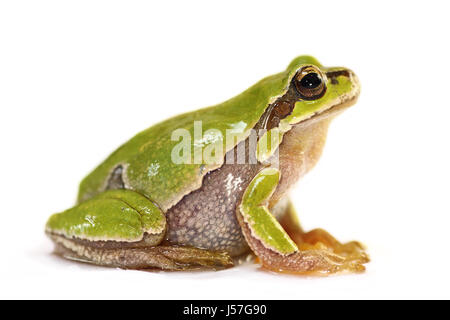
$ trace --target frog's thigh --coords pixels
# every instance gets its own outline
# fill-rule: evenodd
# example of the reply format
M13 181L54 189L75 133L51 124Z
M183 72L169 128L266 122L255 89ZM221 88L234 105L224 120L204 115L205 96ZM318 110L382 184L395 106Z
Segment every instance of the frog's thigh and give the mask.
M221 267L233 265L229 255L219 252L214 252L193 248L160 245L166 235L166 220L162 211L147 198L135 192L128 190L111 190L103 193L66 211L52 216L47 223L46 232L55 243L55 251L66 258L101 265L116 267L136 269L158 268L174 270L187 269L198 266L213 267Z
M344 244L340 242L329 233L323 229L315 229L308 232L305 232L299 223L296 211L291 201L289 200L284 212L279 220L280 224L291 238L301 250L308 250L316 248L325 248L336 254L344 257L348 261L353 260L361 263L365 263L369 262L369 258L362 245L356 241L349 242Z
M364 270L364 266L358 261L348 261L343 257L333 253L325 248L312 248L305 250L299 249L295 243L281 225L268 210L267 205L268 201L278 185L280 174L278 170L273 168L269 168L261 171L252 181L246 190L240 205L237 211L237 216L244 235L249 245L253 251L258 257L264 267L272 271L294 273L320 273L324 274L345 271L360 271Z

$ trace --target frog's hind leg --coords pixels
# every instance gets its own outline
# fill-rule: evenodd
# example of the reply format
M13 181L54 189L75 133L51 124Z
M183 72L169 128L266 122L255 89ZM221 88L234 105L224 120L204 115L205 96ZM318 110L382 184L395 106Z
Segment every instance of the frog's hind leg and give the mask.
M63 236L49 234L50 238L55 242L55 253L62 256L67 259L104 266L121 268L126 269L157 269L177 271L184 270L207 269L221 269L233 266L233 261L227 252L217 252L194 248L169 245L146 246L144 242L132 244L128 243L124 244L108 242L100 242L88 243L84 240L73 239L69 239Z
M292 236L285 230L268 209L268 203L279 182L280 172L273 168L268 168L261 171L252 181L245 191L242 201L237 210L237 217L244 235L251 249L258 257L264 268L278 272L305 274L328 274L346 271L359 272L365 270L363 263L367 262L366 259L349 259L344 255L340 255L324 245L313 245L304 241L309 237L301 238L305 234L297 223L293 220L286 224Z
M51 216L46 227L46 232L55 244L55 252L66 258L99 265L129 269L150 269L155 268L169 270L184 270L202 267L207 268L224 268L234 265L228 253L222 252L216 252L187 247L182 247L164 243L167 225L164 213L152 202L147 198L140 194L130 190L109 190L97 196L61 213Z
M340 256L344 257L346 261L356 261L362 263L366 263L370 261L368 256L364 249L363 245L356 241L352 241L347 243L341 243L330 234L323 229L315 229L308 232L305 232L299 223L295 209L290 199L285 206L284 211L279 220L282 227L301 250L326 249Z

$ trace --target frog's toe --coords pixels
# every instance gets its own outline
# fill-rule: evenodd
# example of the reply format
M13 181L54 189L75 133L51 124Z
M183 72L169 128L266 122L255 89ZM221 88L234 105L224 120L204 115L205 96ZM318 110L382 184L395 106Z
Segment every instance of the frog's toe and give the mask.
M364 246L360 243L356 241L352 241L341 245L341 247L338 247L336 251L335 252L342 255L342 256L346 257L347 260L358 261L362 263L366 263L370 262L370 260L369 256L365 251L365 250Z

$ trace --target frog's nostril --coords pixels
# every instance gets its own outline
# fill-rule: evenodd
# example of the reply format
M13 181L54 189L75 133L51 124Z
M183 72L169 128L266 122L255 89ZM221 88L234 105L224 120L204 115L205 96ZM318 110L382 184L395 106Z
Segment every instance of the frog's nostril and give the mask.
M353 73L352 71L346 69L344 70L338 70L330 71L326 73L327 78L331 80L332 84L338 84L338 79L336 79L340 76L343 76L351 78Z
M349 78L352 83L359 87L359 80L355 73L351 70L347 69L343 69L341 70L335 70L327 72L326 75L327 77L333 85L338 85L339 83L339 77L342 76Z

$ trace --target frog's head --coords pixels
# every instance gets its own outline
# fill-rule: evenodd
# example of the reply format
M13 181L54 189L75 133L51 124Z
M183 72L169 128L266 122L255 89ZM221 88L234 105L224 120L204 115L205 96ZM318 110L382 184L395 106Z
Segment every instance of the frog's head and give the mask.
M292 61L284 72L274 76L278 81L274 81L277 89L284 88L271 97L270 102L255 128L268 130L258 142L258 159L263 162L272 156L280 143L284 134L294 127L298 127L333 117L355 103L359 95L360 87L357 77L351 70L341 67L324 67L314 58L310 56L299 56Z
M319 63L316 59L310 56L299 56L291 62L285 72L287 83L287 91L281 96L271 105L270 115L267 120L266 128L281 126L285 125L290 126L300 123L312 118L318 118L327 117L338 113L355 103L359 95L360 89L359 81L354 72L349 69L341 67L325 67Z

